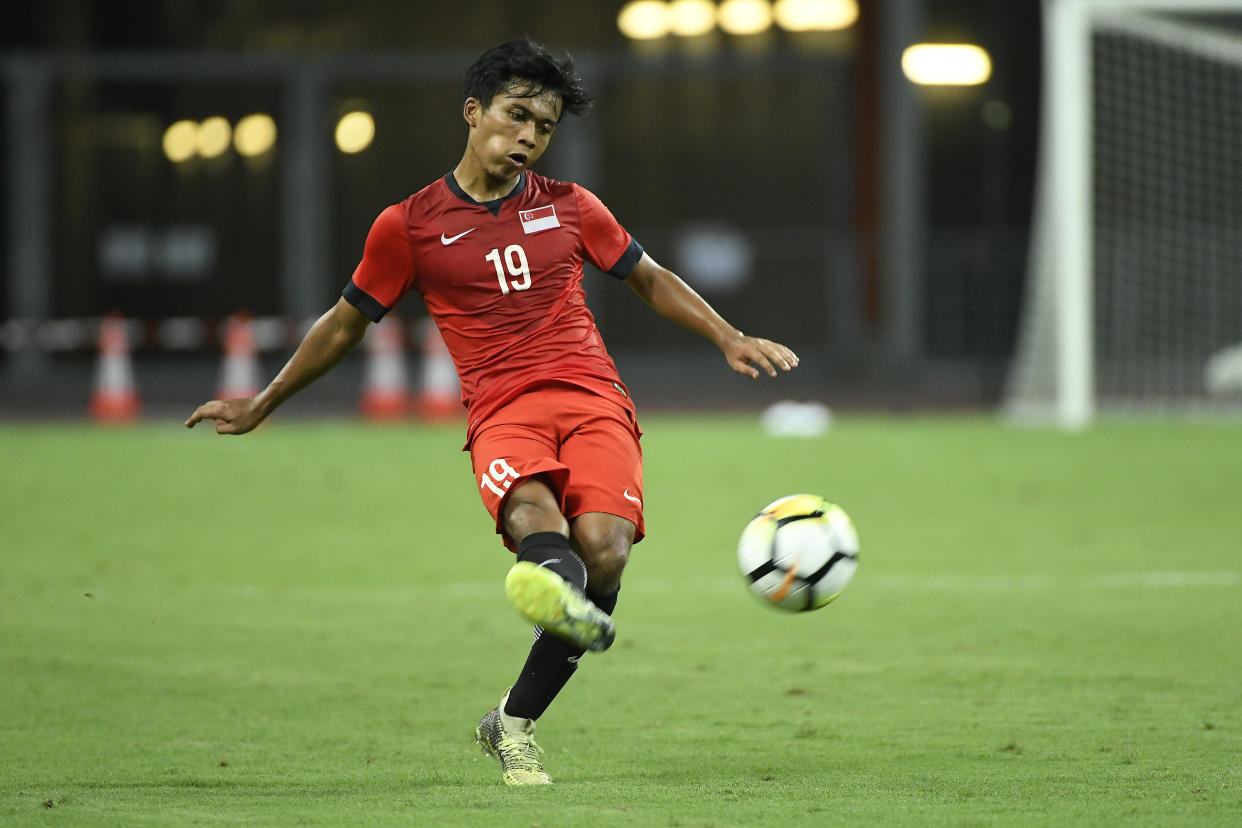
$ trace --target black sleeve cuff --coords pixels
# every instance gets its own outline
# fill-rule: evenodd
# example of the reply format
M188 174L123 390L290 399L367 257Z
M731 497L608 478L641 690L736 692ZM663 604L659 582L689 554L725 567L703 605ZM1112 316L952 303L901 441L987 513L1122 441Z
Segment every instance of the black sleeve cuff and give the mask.
M623 280L629 276L642 258L644 251L642 247L635 239L631 238L630 244L615 264L606 271L614 277Z
M380 321L389 309L360 288L351 280L344 289L342 295L344 299L356 308L373 323Z

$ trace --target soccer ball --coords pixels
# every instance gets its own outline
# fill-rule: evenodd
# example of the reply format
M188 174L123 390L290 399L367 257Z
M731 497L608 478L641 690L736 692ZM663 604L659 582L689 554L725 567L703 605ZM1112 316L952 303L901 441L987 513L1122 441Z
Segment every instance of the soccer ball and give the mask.
M821 608L834 600L853 577L856 569L859 542L855 526L842 508L817 495L799 494L779 499L765 507L743 530L738 544L738 564L753 593L767 604L789 611L806 611Z

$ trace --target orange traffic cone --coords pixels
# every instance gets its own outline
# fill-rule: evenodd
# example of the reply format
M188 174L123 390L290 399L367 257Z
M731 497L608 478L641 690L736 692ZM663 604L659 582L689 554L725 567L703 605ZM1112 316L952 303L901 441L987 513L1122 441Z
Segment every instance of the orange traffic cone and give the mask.
M223 399L254 396L259 390L259 370L252 321L247 312L239 311L226 319L223 324L222 336L224 355L221 367L217 399Z
M97 423L127 423L138 419L140 404L136 391L125 320L119 314L110 314L101 320L99 339L99 353L96 370L94 388L89 405L90 414Z
M402 325L398 317L390 314L380 321L366 338L367 360L363 390L360 400L360 411L365 418L377 421L393 421L405 418L410 410L410 395L408 389Z
M458 378L452 359L437 327L431 317L420 320L422 356L421 386L414 402L414 412L419 418L431 420L445 420L459 418L464 412L461 402Z

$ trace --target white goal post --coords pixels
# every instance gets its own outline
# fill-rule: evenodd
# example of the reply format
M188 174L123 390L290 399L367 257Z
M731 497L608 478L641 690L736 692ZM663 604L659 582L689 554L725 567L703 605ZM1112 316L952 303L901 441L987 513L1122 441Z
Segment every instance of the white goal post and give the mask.
M1083 427L1102 409L1128 411L1234 407L1242 403L1242 348L1229 348L1242 341L1242 0L1044 0L1044 47L1042 131L1026 295L1003 405L1017 419L1052 421L1066 428Z

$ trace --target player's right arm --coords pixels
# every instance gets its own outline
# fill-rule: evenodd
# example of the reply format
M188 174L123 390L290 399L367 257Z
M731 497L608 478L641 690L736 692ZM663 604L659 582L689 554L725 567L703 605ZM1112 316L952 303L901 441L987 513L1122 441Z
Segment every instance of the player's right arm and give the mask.
M184 424L191 428L201 420L215 420L217 433L239 435L253 430L285 400L326 373L362 340L370 322L358 309L342 298L312 326L289 361L265 389L254 397L213 400L200 406Z
M185 423L188 428L203 420L215 420L217 434L244 434L254 429L284 401L329 371L364 337L369 323L378 321L412 284L413 272L412 254L406 240L403 213L397 204L380 213L367 236L362 259L341 299L313 325L290 360L266 388L254 397L214 400L199 407Z

